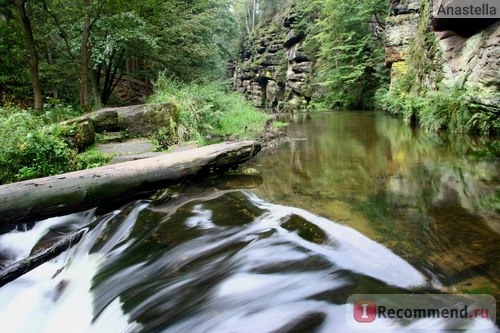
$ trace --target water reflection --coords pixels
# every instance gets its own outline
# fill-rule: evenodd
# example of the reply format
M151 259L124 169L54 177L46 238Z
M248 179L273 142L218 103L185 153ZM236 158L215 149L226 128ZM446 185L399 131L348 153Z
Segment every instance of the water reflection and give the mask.
M276 150L264 152L252 163L261 171L264 182L255 192L269 200L300 207L353 227L371 238L384 244L423 271L427 272L450 291L475 292L480 291L500 296L500 264L498 258L500 240L499 197L500 193L499 158L480 139L464 136L440 136L411 129L387 114L350 112L293 115L289 130L290 140Z

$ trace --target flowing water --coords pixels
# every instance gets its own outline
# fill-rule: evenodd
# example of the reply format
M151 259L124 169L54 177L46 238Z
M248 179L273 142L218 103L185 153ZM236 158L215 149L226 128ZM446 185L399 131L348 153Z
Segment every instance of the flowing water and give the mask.
M499 159L485 142L469 137L444 137L419 132L384 114L372 113L339 112L295 115L289 118L289 139L277 148L264 151L248 165L261 173L257 176L231 176L161 191L147 200L131 202L118 210L103 215L94 210L46 220L0 236L0 253L5 265L25 257L35 248L42 248L65 233L92 224L92 228L75 247L0 289L0 332L352 332L345 316L353 310L346 300L351 294L374 293L484 293L500 297L500 267L498 257L500 242L499 198L500 194ZM404 323L379 319L370 331L400 332ZM497 332L498 328L485 319L470 322L470 331ZM421 320L419 324L444 332L449 324L442 320Z

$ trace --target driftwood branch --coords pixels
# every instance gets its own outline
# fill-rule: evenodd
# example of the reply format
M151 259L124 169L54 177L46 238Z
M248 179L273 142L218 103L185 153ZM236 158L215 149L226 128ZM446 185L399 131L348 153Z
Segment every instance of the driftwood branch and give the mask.
M79 242L88 229L84 228L65 236L49 247L42 250L3 269L0 273L0 287L16 279L26 273L32 270L46 262L56 257Z
M0 186L0 226L32 220L39 220L43 218L70 213L104 205L116 205L144 190L149 190L174 184L195 176L219 173L232 168L250 159L260 151L260 144L253 141L242 141L216 144L187 151L167 154L159 156L116 164L54 176L36 179Z

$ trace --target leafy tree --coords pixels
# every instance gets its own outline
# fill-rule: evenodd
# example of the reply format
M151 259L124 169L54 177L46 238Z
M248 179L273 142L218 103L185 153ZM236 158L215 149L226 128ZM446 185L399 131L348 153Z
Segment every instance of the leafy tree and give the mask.
M370 106L373 95L378 86L388 77L387 71L384 67L384 55L383 42L378 34L373 30L383 28L381 17L386 16L388 9L388 2L384 0L369 0L365 1L347 0L318 0L304 5L309 11L318 13L319 17L311 32L313 41L318 49L318 57L319 81L326 91L327 102L334 107L360 108Z
M147 19L157 39L157 53L150 58L150 64L154 69L162 71L165 75L185 81L202 80L212 80L215 75L220 78L226 63L224 60L229 59L234 47L232 42L236 36L236 24L233 16L230 11L230 0L194 0L189 3L179 0L164 2L160 6L156 5L154 12Z
M91 39L91 43L93 51L91 59L93 84L96 101L103 105L107 104L111 94L124 73L123 68L126 57L138 57L147 56L147 50L153 51L157 48L156 43L156 38L150 35L146 22L133 11L128 11L106 16L97 22L94 33ZM102 74L104 74L104 81L102 82Z
M29 74L25 65L28 57L25 45L23 41L24 37L22 32L18 27L17 20L13 17L11 11L4 13L0 12L0 94L2 102L13 102L17 100L21 97L27 97L32 95Z
M258 25L266 22L282 10L287 6L294 2L293 0L235 0L232 6L234 14L240 25L240 29L239 29L243 39L248 36L250 36Z
M14 15L11 11L12 8L17 14L22 26L26 43L26 48L29 55L29 72L32 86L35 110L39 111L43 111L43 101L42 88L39 73L39 58L32 25L31 12L33 1L23 0L0 0L0 7L3 7L4 17L13 17Z
M20 62L22 55L32 59L30 69L33 86L36 90L35 107L42 108L42 84L45 92L52 91L53 97L69 100L78 96L80 104L85 110L107 104L114 89L119 81L133 72L145 81L154 81L159 72L183 81L210 80L224 72L225 61L235 53L236 22L231 7L232 0L171 0L167 1L147 0L136 2L120 0L82 0L78 1L62 0L0 0L2 6L0 25L16 33L9 35L3 30L0 37L5 42L0 49L0 55L10 63L0 66L0 79L8 85L25 84L11 75L10 66ZM12 21L19 25L28 20L31 25L26 24L27 47L7 49L3 45L19 45L20 36L13 26ZM16 93L21 90L6 86L2 91Z

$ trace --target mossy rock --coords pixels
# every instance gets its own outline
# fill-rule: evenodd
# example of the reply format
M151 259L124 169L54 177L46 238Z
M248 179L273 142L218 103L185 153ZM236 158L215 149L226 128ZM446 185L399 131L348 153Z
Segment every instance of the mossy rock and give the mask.
M71 148L76 148L80 152L84 151L88 147L92 145L95 141L95 131L93 121L89 119L82 119L81 121L75 122L68 126L68 130L65 134L65 140Z
M287 218L287 220L281 223L281 227L282 227L290 231L296 231L299 236L309 241L320 244L328 242L328 238L323 230L314 224L306 220L299 216L295 215L292 215Z

